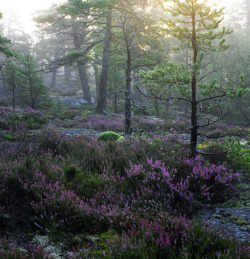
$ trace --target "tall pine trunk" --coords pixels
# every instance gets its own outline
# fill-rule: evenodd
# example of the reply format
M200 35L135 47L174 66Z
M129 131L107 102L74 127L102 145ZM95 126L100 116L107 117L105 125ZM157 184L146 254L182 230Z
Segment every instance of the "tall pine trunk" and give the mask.
M126 74L126 83L125 102L125 135L130 135L132 134L131 117L131 81L132 83L131 74L132 70L131 69L131 55L129 47L127 45L127 55Z
M91 97L90 90L88 82L87 74L85 65L79 62L77 62L79 72L80 80L83 92L84 100L88 101L90 104L91 100Z
M103 60L102 69L99 87L99 91L97 103L96 112L102 112L106 109L107 99L107 91L108 75L110 56L110 44L112 32L111 33L112 15L112 10L110 9L107 15L107 19L106 32L104 44L103 56Z
M79 61L77 63L80 79L81 84L83 92L83 95L84 99L90 103L91 101L90 87L89 87L87 75L86 68L83 62ZM80 36L79 33L78 28L79 30L79 24L74 24L72 28L73 29L74 39L75 50L81 50L81 47L84 41L84 36Z
M67 86L71 88L72 86L70 79L71 79L71 74L70 67L68 66L64 66L64 74L65 80L67 84Z
M198 54L197 44L196 29L195 24L196 26L196 18L195 7L193 7L192 20L192 39L193 59L193 68L191 86L192 90L191 111L191 134L190 153L190 157L195 158L197 154L196 148L197 144L198 131L197 116L197 70L196 66Z
M52 69L52 74L50 88L53 89L54 89L56 85L57 69L57 62L59 54L58 50L56 50L54 55L54 59Z

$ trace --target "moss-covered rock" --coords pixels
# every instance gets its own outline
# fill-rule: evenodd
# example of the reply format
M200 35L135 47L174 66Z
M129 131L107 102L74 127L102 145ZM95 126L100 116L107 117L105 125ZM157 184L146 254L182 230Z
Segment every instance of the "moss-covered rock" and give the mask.
M239 218L236 220L236 224L243 225L248 225L247 221L245 219Z
M111 141L120 142L124 140L124 137L123 137L117 133L110 131L106 131L108 132L104 132L99 135L98 140L99 142L99 140L104 141Z

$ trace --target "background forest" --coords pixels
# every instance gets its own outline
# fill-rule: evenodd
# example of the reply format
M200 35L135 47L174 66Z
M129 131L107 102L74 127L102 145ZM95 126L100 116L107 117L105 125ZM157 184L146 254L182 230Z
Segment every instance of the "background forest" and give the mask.
M6 15L0 6L0 95L0 258L229 258L249 258L250 204L249 190L250 148L249 140L250 104L250 4L249 0L231 1L226 7L211 0L68 0L34 13L33 19L37 28L33 34L23 30L16 14Z

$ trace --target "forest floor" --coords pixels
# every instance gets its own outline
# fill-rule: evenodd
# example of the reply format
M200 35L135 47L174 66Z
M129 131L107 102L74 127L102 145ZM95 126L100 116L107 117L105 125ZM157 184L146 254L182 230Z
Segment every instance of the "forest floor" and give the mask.
M51 165L56 172L61 172L60 166L63 166L63 170L65 175L67 170L66 165L71 165L73 160L71 158L67 158L71 153L77 156L74 152L78 152L77 141L82 142L83 145L89 145L89 149L83 152L95 157L80 163L87 163L87 168L93 167L95 172L100 165L101 160L110 158L109 154L102 154L99 163L97 153L100 152L98 148L93 153L89 153L92 145L96 145L98 136L105 131L113 131L121 133L123 126L122 117L116 116L109 118L102 116L90 114L85 114L71 118L72 114L68 114L65 118L60 119L50 118L43 125L41 129L32 127L26 133L14 132L2 126L0 133L0 150L3 157L3 152L11 153L13 149L17 152L21 151L20 158L23 163L18 170L18 174L24 170L28 174L30 170L29 162L34 166L34 169L44 170L43 167L50 168ZM18 209L14 213L14 207L19 206L18 201L14 204L15 198L18 193L10 188L9 183L5 182L4 192L0 194L0 223L1 227L0 234L2 238L7 238L10 244L24 247L24 255L28 250L26 245L33 244L46 250L38 252L32 246L32 253L43 254L42 258L50 258L44 256L48 254L54 258L88 258L78 252L74 253L71 251L72 247L78 247L83 244L88 247L86 251L92 247L99 246L93 251L103 251L107 252L103 243L105 239L109 240L108 243L114 239L116 234L108 234L102 230L95 230L93 234L89 229L86 234L70 230L67 235L63 234L63 238L58 237L58 240L45 231L38 228L35 231L34 224L36 220L32 219L33 223L25 225L27 221L27 216L31 215L30 208L27 202L22 201L23 209ZM196 199L191 202L192 212L188 213L188 208L186 220L205 220L209 228L217 227L221 229L226 237L234 239L241 243L250 241L249 237L250 229L250 173L249 168L236 168L241 174L240 181L236 186L239 193L220 202L210 203ZM164 146L163 153L172 154L186 152L184 146L188 146L188 140L189 134L182 131L177 132L178 129L182 129L187 126L180 120L164 122L163 120L147 117L135 116L133 128L137 131L129 141L129 145L136 146L139 139L145 148L148 157L154 156L158 159L163 156L155 153ZM39 158L41 150L46 150L45 147L51 149L55 148L54 155L50 158L46 157L47 167L41 164ZM56 181L63 181L68 190L73 190L73 183L66 181L62 178ZM110 149L111 155L115 154L111 152L122 152L126 156L132 158L115 144L115 150ZM119 229L113 224L110 225L103 221L100 228L106 229L106 224L112 229ZM122 158L116 157L118 164L116 167L121 168L123 163L128 164ZM102 181L95 183L94 179L90 180L82 179L95 187L95 184L102 186ZM91 197L95 197L94 193L84 190L79 189L76 193L85 193ZM200 149L207 150L207 141L204 139L199 139L200 144L205 146ZM119 222L119 219L113 218L105 211L103 215L112 222L114 220ZM139 147L134 147L136 151L130 150L133 154L139 157L141 156ZM227 126L223 125L220 129L211 129L210 132L220 133ZM67 145L74 143L76 150L72 152L72 148L68 149ZM59 161L53 159L63 155L63 164ZM74 162L73 170L79 171L79 165ZM1 203L6 207L11 202L8 209L4 209L1 214ZM49 230L51 234L51 226L39 219ZM3 198L3 194L8 194L11 196L8 201ZM4 246L2 240L2 246L0 241L0 255L6 250L1 250ZM134 186L130 186L128 181L126 188L133 190ZM31 147L33 151L24 151L27 146ZM221 195L223 195L225 186L221 185ZM31 162L27 159L27 153L31 157ZM32 181L30 192L33 191L32 187L35 183ZM242 136L244 140L249 136L247 134ZM33 207L33 209L41 211L41 208ZM10 165L13 171L17 166ZM28 196L23 199L31 199L33 196ZM27 152L23 158L21 152ZM105 209L96 206L100 211ZM21 253L19 248L14 252ZM167 149L165 151L165 143L166 138ZM106 177L113 179L108 173ZM176 204L184 201L176 200ZM135 205L140 207L144 208L144 205ZM34 193L39 196L35 188ZM9 159L16 155L11 154ZM246 144L244 150L249 148ZM124 188L122 183L119 188ZM105 257L100 255L95 258ZM84 141L81 137L87 138ZM27 208L27 215L24 213ZM166 160L169 164L171 160ZM146 167L145 162L141 162ZM112 249L117 249L117 247L112 247ZM102 148L106 149L105 144ZM179 151L182 144L183 148ZM40 165L35 164L39 161ZM219 191L216 195L220 196ZM168 134L162 133L168 131ZM93 190L95 193L98 189ZM172 149L171 153L168 149ZM96 159L94 154L96 151ZM51 175L51 179L55 176Z

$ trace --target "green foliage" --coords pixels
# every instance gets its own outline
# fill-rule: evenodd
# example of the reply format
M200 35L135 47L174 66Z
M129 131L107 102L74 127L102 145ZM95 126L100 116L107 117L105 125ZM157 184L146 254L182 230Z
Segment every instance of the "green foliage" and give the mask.
M239 137L228 137L230 136L226 137L224 141L209 142L201 145L201 144L196 147L206 150L204 152L209 154L208 159L211 163L217 164L221 164L224 163L236 169L250 170L250 149L244 145L243 145L239 142L241 141Z
M13 94L13 98L17 96L21 97L22 103L34 109L37 108L47 107L51 105L48 97L49 95L49 91L48 87L44 84L43 79L37 72L38 68L38 64L34 58L29 54L19 54L17 57L7 60L4 70L4 77L9 87L9 91Z
M250 168L250 149L248 148L244 148L244 147L240 142L240 138L238 137L227 137L223 143L222 144L223 150L226 151L227 151L227 155L228 163L232 166L239 169L249 170Z
M1 35L0 36L0 53L2 53L6 55L8 57L14 56L15 54L10 48L10 46L9 48L11 42L10 40L6 38ZM2 18L2 13L0 13L0 21Z
M57 98L56 102L53 102L49 110L49 112L51 115L59 117L64 116L64 112L66 111L67 107L67 105L63 103L58 99Z
M11 134L7 133L6 132L3 136L4 139L12 141L16 140L16 137Z

